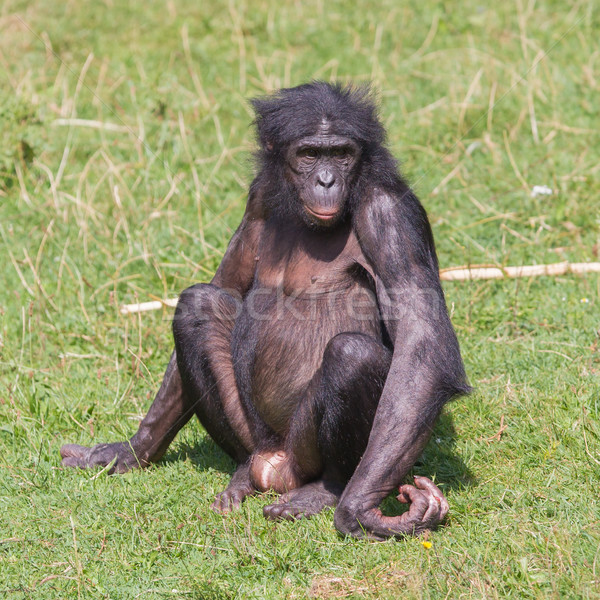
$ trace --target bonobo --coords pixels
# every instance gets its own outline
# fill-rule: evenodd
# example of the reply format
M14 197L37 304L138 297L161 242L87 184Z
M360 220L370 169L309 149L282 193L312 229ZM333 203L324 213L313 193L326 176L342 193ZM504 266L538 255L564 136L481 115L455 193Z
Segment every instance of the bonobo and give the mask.
M245 214L211 283L192 286L181 294L173 320L175 348L157 396L130 441L85 447L71 444L62 447L63 464L82 468L113 463L112 470L119 473L158 461L176 435L194 413L217 444L238 463L228 487L215 498L212 508L224 514L239 507L245 496L271 489L281 495L276 503L263 507L268 519L292 519L313 514L335 505L334 522L340 533L377 538L421 533L442 521L449 507L441 491L426 477L415 477L413 485L401 485L399 499L411 506L400 516L384 516L379 508L381 501L403 480L423 450L442 407L451 397L469 392L457 340L446 309L430 225L422 205L398 173L396 163L384 145L385 133L368 89L314 82L253 100L259 144L257 174L250 187Z

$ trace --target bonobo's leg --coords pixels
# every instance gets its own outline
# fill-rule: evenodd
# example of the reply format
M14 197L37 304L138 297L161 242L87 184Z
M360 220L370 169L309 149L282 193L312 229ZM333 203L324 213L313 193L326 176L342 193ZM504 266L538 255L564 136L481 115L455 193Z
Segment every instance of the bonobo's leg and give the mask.
M160 459L180 428L196 413L213 439L239 463L244 463L248 456L248 424L244 421L233 375L231 357L227 351L231 332L238 306L236 300L215 286L199 284L183 292L176 311L173 324L176 350L171 359L159 391L147 415L141 422L137 433L127 442L97 445L91 448L75 445L65 445L61 450L64 465L82 467L105 466L116 458L112 471L123 472L136 467L143 467Z
M183 393L181 379L178 371L175 353L173 353L163 379L161 386L149 411L140 424L137 432L129 441L96 445L90 448L75 444L68 444L61 447L62 465L83 468L108 465L115 460L110 472L123 473L133 468L144 467L159 460L176 434L195 412L186 401Z
M318 479L282 495L278 502L264 508L264 515L270 519L292 519L315 514L327 506L335 505L355 471L367 446L381 392L390 368L391 352L377 341L363 334L345 333L333 337L325 351L321 369L316 375L305 401L300 404L292 422L285 448L287 459L284 470L293 469L298 477L307 481ZM411 504L409 511L398 517L384 517L378 512L380 520L389 520L394 530L385 534L371 527L369 536L382 539L390 534L417 534L434 527L444 518L448 510L448 504L440 490L426 477L415 477L415 486L405 485L400 487L399 501ZM381 462L368 465L382 479L390 475L384 472L385 463L383 455ZM372 524L364 523L366 529ZM425 442L419 442L420 449Z
M251 423L251 417L246 414L240 399L234 373L231 352L231 337L236 318L240 309L240 302L216 286L208 284L199 284L184 291L180 298L174 320L173 326L179 369L184 387L191 398L199 398L194 407L198 417L209 434L237 463L238 467L226 489L217 495L212 507L216 511L226 513L240 506L243 498L255 492L255 488L249 478L249 457L255 446L253 431L259 429Z
M372 337L358 333L342 333L334 337L327 346L323 356L322 366L313 379L306 396L294 414L284 450L287 460L283 471L292 469L298 479L309 483L283 494L278 502L264 508L263 513L269 519L285 518L290 519L315 514L327 506L334 506L359 461L366 446L380 395L388 372L392 353Z
M178 367L186 394L194 400L194 408L201 422L209 434L238 464L246 461L254 446L249 420L246 416L238 392L234 374L231 353L231 336L236 317L240 309L240 303L225 291L211 284L198 284L187 289L181 294L173 320L173 329Z

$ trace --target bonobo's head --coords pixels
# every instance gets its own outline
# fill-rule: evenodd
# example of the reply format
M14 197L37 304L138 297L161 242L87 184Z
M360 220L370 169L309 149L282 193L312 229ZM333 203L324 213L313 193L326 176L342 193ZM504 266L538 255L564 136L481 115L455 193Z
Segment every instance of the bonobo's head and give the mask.
M286 177L295 188L309 221L325 226L337 222L345 212L346 204L356 173L361 151L361 147L351 138L333 133L331 124L324 119L321 125L313 135L301 138L289 144L284 154Z
M315 82L294 88L280 90L271 96L253 100L260 147L259 157L261 169L259 177L268 189L264 202L276 213L285 216L296 215L313 227L330 227L341 221L348 212L352 199L357 193L361 176L370 164L373 153L384 142L384 130L378 119L368 88L354 88L320 82Z

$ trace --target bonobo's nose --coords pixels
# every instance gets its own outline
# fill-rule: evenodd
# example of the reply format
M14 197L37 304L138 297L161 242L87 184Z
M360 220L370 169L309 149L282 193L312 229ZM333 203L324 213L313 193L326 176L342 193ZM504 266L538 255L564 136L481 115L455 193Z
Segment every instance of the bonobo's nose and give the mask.
M334 184L335 180L334 174L330 171L326 169L320 172L317 176L317 180L318 184L326 188L330 188Z

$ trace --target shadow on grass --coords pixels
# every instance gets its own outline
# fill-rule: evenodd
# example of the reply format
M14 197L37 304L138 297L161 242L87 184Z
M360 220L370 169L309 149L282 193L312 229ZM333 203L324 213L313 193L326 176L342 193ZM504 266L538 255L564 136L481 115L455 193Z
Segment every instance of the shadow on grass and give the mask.
M414 466L405 482L412 483L413 475L420 475L432 479L440 488L445 495L449 491L454 491L478 485L478 481L461 458L455 451L456 437L456 431L452 415L444 410L437 422L430 440L423 453ZM381 506L382 512L386 515L393 515L400 514L408 510L408 506L397 501L395 492L385 499Z
M405 481L411 483L413 475L423 475L435 481L443 491L456 490L477 485L477 480L462 459L454 451L456 434L452 415L448 412L444 411L436 424L432 437L426 448ZM235 467L234 461L200 428L202 432L191 442L184 440L180 441L170 450L165 455L160 462L164 464L189 459L198 470L214 469L226 473L233 474ZM394 503L399 506L404 506L393 499Z
M448 412L444 411L436 424L431 438L422 455L416 463L413 469L413 475L423 475L432 479L441 487L447 490L454 490L477 485L477 479L472 473L459 455L455 452L456 438L456 431L452 415Z
M198 470L205 470L212 469L227 473L233 474L235 467L235 463L209 436L198 423L193 423L193 426L197 427L199 431L192 443L186 440L176 441L162 458L158 464L167 464L189 459Z

